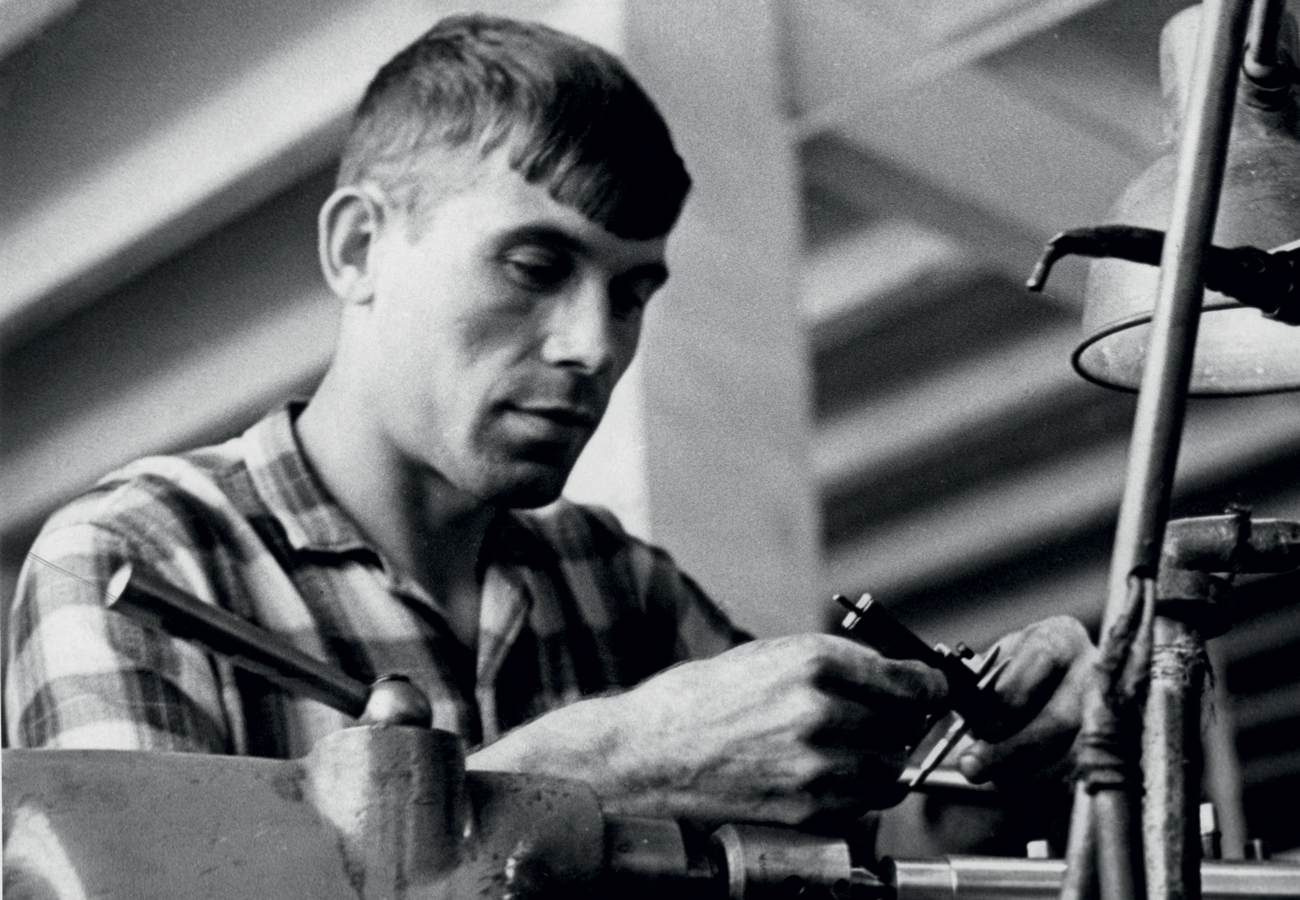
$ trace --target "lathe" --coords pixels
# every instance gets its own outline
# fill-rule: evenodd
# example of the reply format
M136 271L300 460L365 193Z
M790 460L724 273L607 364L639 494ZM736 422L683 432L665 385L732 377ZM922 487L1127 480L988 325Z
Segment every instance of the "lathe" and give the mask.
M305 693L358 717L359 724L328 735L303 759L283 760L173 753L13 750L4 751L4 890L11 899L72 900L95 897L240 898L514 898L581 895L722 898L828 897L891 900L1046 898L1059 895L1066 867L1062 859L973 856L916 859L875 857L874 849L848 837L752 823L732 823L706 833L674 821L606 814L593 791L582 782L523 774L466 771L464 749L458 736L431 728L428 700L404 678L392 675L366 686L313 660L273 635L127 568L108 587L110 605L152 625L195 641L289 690ZM1300 897L1300 863L1277 861L1206 861L1201 864L1202 895L1207 899ZM859 601L848 616L888 630L894 644L914 642L878 609ZM1217 517L1179 531L1213 537L1224 531ZM960 650L942 655L945 668L963 664ZM945 790L944 779L932 777L928 790ZM971 691L986 681L977 670L970 679ZM1240 516L1227 540L1238 546ZM921 772L903 778L919 785Z

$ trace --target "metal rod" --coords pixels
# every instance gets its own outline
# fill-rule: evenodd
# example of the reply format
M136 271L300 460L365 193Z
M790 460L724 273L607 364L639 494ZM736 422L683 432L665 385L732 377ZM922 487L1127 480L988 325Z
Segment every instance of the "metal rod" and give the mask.
M286 641L225 610L207 603L164 581L126 564L113 575L106 588L106 605L145 625L198 645L211 652L227 658L236 666L255 673L295 695L309 697L353 717L361 717L370 695L369 686L313 658Z
M1285 0L1255 0L1251 10L1246 34L1243 70L1253 81L1267 83L1277 77L1285 61L1278 52L1277 44L1281 18L1285 10Z
M1004 857L951 856L934 859L890 859L886 865L895 900L1047 900L1056 896L1064 876L1064 860L1021 859ZM1291 898L1300 895L1300 865L1293 863L1262 863L1205 861L1198 865L1205 885L1204 900Z
M1130 581L1124 614L1103 634L1091 689L1085 696L1081 728L1074 753L1079 777L1067 849L1067 876L1062 886L1061 900L1092 900L1100 892L1103 899L1118 898L1125 900L1139 895L1141 868L1136 862L1139 855L1131 822L1140 747L1135 731L1141 726L1134 707L1149 665L1149 622L1154 610L1154 580L1134 574Z
M1135 418L1109 576L1103 634L1124 614L1128 605L1130 577L1136 572L1157 570L1181 433L1203 292L1203 261L1212 237L1227 154L1238 74L1241 62L1249 0L1220 0L1203 4L1197 53L1181 139L1170 222L1161 258L1161 272ZM1120 834L1116 829L1127 829L1128 795L1122 791L1100 791L1091 801L1096 839L1123 853L1132 843L1132 833ZM1138 873L1115 871L1120 861L1098 846L1098 878L1105 900L1136 900ZM1075 855L1092 842L1071 838L1071 865L1080 869L1085 863Z
M1130 573L1140 567L1157 567L1181 432L1203 291L1202 265L1217 215L1249 0L1220 0L1203 5L1199 43L1181 141L1170 223L1163 249L1160 278L1130 446L1125 490L1121 504L1110 571L1108 600L1103 625L1107 628L1123 610Z
M1200 777L1202 768L1201 721L1202 688L1206 675L1205 641L1193 626L1172 618L1157 616L1143 734L1143 770L1145 793L1143 828L1148 896L1199 900L1202 894L1198 875L1201 852L1199 823Z

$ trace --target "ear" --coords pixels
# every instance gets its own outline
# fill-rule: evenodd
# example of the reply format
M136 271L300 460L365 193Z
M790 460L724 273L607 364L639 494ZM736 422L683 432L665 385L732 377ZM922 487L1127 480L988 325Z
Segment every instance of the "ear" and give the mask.
M348 186L335 190L322 206L318 219L318 251L325 280L336 295L348 303L363 304L369 302L374 292L373 249L384 219L384 206L373 194L362 187Z

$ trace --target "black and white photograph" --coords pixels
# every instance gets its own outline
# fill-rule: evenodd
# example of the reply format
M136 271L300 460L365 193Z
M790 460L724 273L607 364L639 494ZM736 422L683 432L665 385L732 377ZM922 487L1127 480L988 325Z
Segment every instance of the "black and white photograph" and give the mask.
M1300 895L1300 0L76 0L0 0L0 688L4 896L13 900L516 900L569 897L704 900L1253 900Z

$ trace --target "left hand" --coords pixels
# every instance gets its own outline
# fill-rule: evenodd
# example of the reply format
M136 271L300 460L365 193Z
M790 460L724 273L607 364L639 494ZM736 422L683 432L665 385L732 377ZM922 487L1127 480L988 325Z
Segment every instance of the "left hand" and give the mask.
M1081 623L1070 617L1061 616L1047 619L1004 637L999 643L1001 658L1009 661L995 683L996 692L1005 705L1004 723L996 733L981 734L958 756L958 768L971 782L1022 782L1046 771L1059 770L1061 762L1068 762L1068 754L1080 724L1084 695L1097 652Z

